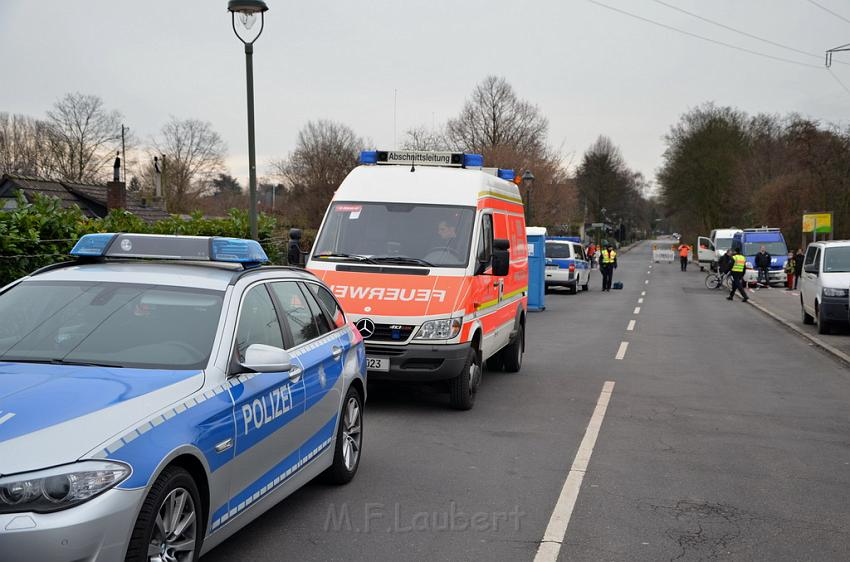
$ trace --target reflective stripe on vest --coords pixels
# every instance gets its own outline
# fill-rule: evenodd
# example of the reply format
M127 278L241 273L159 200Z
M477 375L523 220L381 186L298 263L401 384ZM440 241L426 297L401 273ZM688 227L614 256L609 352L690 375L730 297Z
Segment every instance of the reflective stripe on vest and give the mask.
M744 272L746 264L746 259L742 254L738 254L733 256L734 264L731 271L736 272Z

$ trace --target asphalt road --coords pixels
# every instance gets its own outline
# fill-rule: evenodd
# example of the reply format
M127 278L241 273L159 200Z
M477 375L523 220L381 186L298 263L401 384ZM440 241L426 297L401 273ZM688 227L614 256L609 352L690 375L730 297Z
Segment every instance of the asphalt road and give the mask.
M600 293L601 277L594 271L589 293L547 295L547 311L529 315L525 364L519 374L487 373L473 411L449 411L445 397L422 387L372 387L367 409L364 454L357 478L344 488L309 484L203 558L205 562L241 560L533 560L595 410L601 425L585 471L571 473L583 477L573 511L557 510L569 523L562 543L547 543L562 560L848 560L850 548L850 371L751 307L705 289L697 267L683 274L675 264L651 264L649 242L622 256L614 279L625 282L625 290ZM606 380L615 383L603 418L596 407Z

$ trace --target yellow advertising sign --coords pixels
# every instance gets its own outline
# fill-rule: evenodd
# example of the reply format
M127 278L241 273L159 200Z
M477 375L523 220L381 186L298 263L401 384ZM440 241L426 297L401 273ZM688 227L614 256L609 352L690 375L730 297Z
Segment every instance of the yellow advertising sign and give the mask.
M832 213L812 213L810 214L804 214L802 221L802 232L807 233L813 232L822 233L832 233Z

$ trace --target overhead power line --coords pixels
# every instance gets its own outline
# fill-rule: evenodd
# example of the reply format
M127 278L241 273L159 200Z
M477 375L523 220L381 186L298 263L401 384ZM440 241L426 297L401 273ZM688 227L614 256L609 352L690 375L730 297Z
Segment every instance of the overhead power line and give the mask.
M722 23L708 18L660 0L652 0L656 3L671 9L724 29L767 44L793 52L815 58L820 59L824 57L820 54L806 51L777 42ZM840 64L850 64L843 62Z
M850 88L834 73L831 69L827 69L829 73L835 80L844 90L849 96L850 94Z
M773 60L804 67L820 69L820 66L808 63L785 58L757 51L697 34L674 27L603 3L596 0L587 0L588 2L615 12L673 31L714 44L719 45L757 56Z
M850 23L850 19L849 19L834 11L828 8L813 0L806 0L811 4L828 13L842 20L847 23Z

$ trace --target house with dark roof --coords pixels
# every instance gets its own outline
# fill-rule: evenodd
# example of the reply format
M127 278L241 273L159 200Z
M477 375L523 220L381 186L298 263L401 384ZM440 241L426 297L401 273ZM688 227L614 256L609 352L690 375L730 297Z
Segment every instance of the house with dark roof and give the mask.
M123 184L98 185L74 183L20 175L7 174L0 177L0 211L17 208L17 193L21 192L28 201L37 193L59 199L63 208L78 207L87 217L104 218L112 208L122 208L148 223L152 223L170 217L168 213L156 206L150 204L135 193L126 191Z

